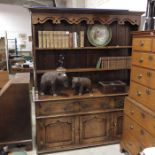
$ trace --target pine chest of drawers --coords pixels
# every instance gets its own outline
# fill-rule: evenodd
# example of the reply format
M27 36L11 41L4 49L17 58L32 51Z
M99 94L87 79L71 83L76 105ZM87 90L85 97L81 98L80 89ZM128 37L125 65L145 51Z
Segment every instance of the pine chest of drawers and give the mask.
M155 79L155 31L147 31L145 32L134 32L133 35L132 58L131 77L130 84L129 95L125 100L124 114L123 129L123 136L121 142L121 148L126 151L132 155L136 155L141 152L144 148L155 146Z

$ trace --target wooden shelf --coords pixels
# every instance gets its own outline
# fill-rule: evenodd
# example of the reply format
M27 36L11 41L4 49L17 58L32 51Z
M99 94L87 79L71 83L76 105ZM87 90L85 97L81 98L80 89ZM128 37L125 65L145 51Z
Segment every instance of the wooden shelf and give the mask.
M87 93L80 96L78 95L74 95L74 91L69 89L65 91L65 94L60 96L45 95L35 95L37 96L39 97L37 98L36 99L34 94L33 96L34 96L35 103L36 102L38 102L43 101L41 102L48 101L64 100L82 99L86 99L90 98L90 99L98 97L106 97L121 96L126 96L129 94L126 92L122 93L104 94L100 92L98 88L93 88L93 93Z
M109 69L105 70L107 69L103 69L89 68L79 68L75 69L66 69L66 71L67 73L72 72L93 72L104 71L117 70L125 70L130 68L124 68L120 69L122 68L118 69ZM37 70L36 73L41 74L39 73L44 73L50 71L55 71L55 69L51 70Z
M66 50L70 51L73 50L78 51L76 50L80 50L84 51L82 50L92 49L93 50L94 48L95 53L96 51L95 50L100 49L129 49L133 47L131 46L107 46L103 47L84 47L70 48L38 48L38 47L34 49L40 51L41 51L45 50L43 51L52 50Z

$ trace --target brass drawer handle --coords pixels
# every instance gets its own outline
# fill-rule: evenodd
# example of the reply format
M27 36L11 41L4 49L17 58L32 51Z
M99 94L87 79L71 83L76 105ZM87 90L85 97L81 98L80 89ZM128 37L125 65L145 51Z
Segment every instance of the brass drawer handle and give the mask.
M152 73L148 71L147 74L148 77L151 77L152 75Z
M139 63L143 63L144 59L143 58L139 58Z
M140 41L140 47L143 47L144 45L144 41Z
M130 112L132 116L134 113L134 111L132 110Z
M143 113L141 113L142 118L144 119L145 118L145 114Z
M140 133L142 135L144 135L145 134L143 130L141 128Z
M139 80L142 78L142 74L138 74L137 77Z
M149 55L148 58L151 62L153 60L153 56L151 55Z
M137 96L141 96L142 93L139 91L137 91Z
M151 89L147 88L146 90L146 94L149 95L151 94Z
M135 128L133 127L135 126L131 125L129 126L131 130Z

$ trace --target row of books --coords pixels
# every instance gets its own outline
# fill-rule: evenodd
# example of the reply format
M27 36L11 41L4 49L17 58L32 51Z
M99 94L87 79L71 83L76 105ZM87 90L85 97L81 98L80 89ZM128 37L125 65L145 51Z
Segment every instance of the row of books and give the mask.
M84 31L80 31L79 33L75 32L72 32L72 33L68 31L38 31L38 40L39 48L69 48L84 47Z
M100 57L98 61L97 60L96 68L99 69L99 68L107 70L116 69L127 69L131 68L131 57L129 56L122 56L120 57Z

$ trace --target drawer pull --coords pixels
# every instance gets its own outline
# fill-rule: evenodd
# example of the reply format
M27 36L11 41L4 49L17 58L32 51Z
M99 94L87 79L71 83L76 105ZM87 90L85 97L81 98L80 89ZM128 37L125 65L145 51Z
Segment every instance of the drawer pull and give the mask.
M134 126L132 125L130 125L130 129L134 129Z
M150 55L148 58L151 62L153 60L153 56Z
M139 79L143 78L142 77L142 74L140 74L136 77Z
M141 113L142 118L144 119L145 118L145 114L143 113Z
M142 93L139 91L137 91L137 96L141 96Z
M142 41L140 41L140 47L143 47L144 46L144 42Z
M145 60L143 58L139 58L139 63L141 63Z
M134 113L133 109L131 112L130 110L131 115L135 114Z
M132 143L130 142L127 143L129 144L127 145L132 146Z
M147 72L147 76L150 77L151 77L152 73L151 75L151 72Z
M149 95L151 94L151 91L148 87L146 90L146 94Z
M144 131L141 129L140 131L141 135L144 135Z

